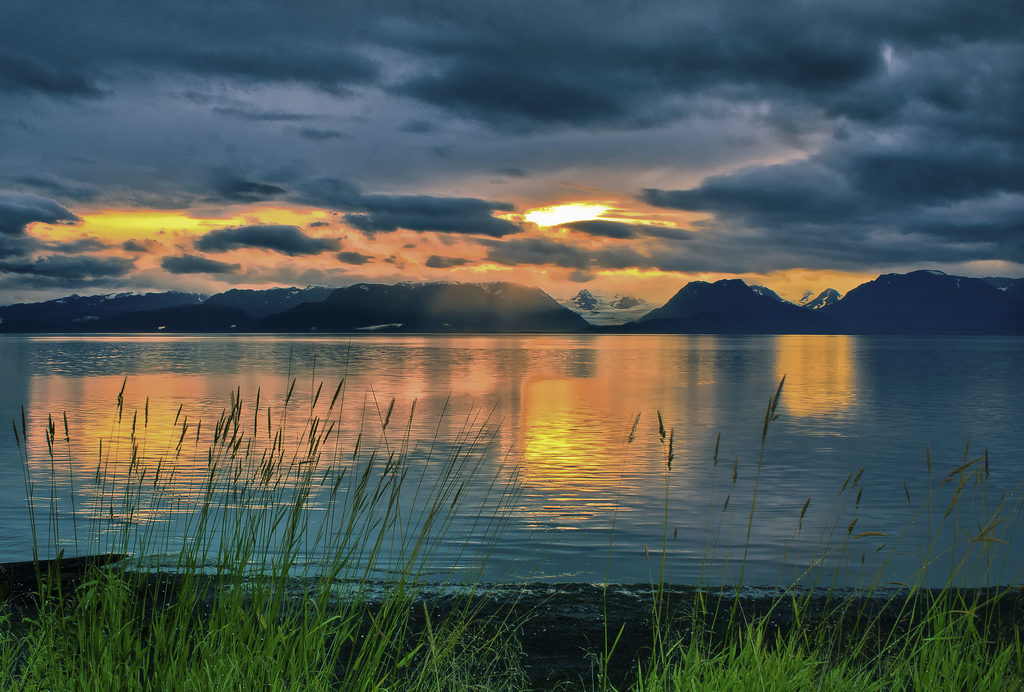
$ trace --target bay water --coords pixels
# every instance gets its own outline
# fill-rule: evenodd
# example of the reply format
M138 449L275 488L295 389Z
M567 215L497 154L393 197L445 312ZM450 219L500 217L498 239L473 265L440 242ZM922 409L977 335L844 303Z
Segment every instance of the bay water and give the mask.
M428 568L440 582L469 569L466 558L482 546L489 552L481 577L488 581L738 583L767 586L827 581L845 586L909 582L1014 583L1024 568L1024 540L1017 529L1024 478L1024 341L1015 338L957 337L570 335L155 336L151 335L2 336L0 347L0 562L31 559L34 544L41 556L82 552L96 532L118 535L158 528L170 561L183 540L210 457L207 452L219 416L235 404L257 437L285 422L300 436L310 417L335 426L321 462L324 488L362 452L386 464L397 453L415 475L447 454L472 453L479 477L450 508L451 520ZM99 475L130 477L159 466L165 500L121 517L97 487ZM494 489L510 493L500 511L501 535L491 543L480 533L481 513ZM766 409L786 377L764 441ZM53 455L46 440L50 420L54 422ZM316 545L300 558L316 565ZM335 391L340 404L322 414ZM35 508L35 538L28 507Z

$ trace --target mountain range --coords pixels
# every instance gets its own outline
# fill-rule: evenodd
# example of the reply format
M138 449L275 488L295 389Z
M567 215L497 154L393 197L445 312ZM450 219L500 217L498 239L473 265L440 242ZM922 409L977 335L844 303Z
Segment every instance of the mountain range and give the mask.
M336 289L324 287L231 290L211 296L179 292L74 296L44 302L0 307L0 332L17 333L52 332L548 332L707 333L974 334L1024 334L1024 279L959 277L927 269L903 274L885 274L842 295L832 289L790 303L765 286L750 286L738 279L689 282L662 306L651 309L644 300L627 295L603 300L584 290L562 304L539 289L503 282L483 284L436 283L358 284Z
M610 299L596 296L587 289L582 289L574 297L562 302L563 305L580 314L591 324L597 326L620 325L637 319L651 309L646 300L629 295L617 294Z

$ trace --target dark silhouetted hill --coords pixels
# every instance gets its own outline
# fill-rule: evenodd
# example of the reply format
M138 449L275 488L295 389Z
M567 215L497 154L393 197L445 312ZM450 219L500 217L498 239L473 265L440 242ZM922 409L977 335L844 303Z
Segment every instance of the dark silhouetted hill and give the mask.
M204 303L208 305L237 308L254 317L262 318L282 312L306 302L317 302L326 299L335 289L327 287L309 287L302 289L292 287L260 290L244 289L234 289L211 296Z
M165 292L140 294L126 293L86 296L73 295L63 298L37 303L22 303L0 307L0 331L15 332L55 332L95 330L98 322L106 318L127 313L153 310L186 305L200 305L205 297L196 293Z
M930 269L903 274L885 274L852 290L841 300L818 311L834 320L845 333L860 334L1024 334L1024 307L1005 293L982 279L953 276Z
M629 326L630 331L680 333L817 333L828 331L828 321L813 312L756 291L739 279L725 279L712 283L697 281L688 283L664 305L651 311Z
M264 323L266 329L277 331L349 331L500 332L504 331L559 332L581 331L590 326L582 317L557 302L541 290L508 283L474 284L452 284L438 283L389 285L362 283L335 290L325 301L303 304L267 319Z

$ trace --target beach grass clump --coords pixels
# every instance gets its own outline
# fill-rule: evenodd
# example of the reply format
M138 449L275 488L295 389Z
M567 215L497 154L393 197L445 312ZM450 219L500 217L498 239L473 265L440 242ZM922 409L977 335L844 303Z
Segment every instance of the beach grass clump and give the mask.
M74 477L61 469L60 436L51 418L47 430L47 457L40 465L28 455L25 418L14 430L22 454L33 530L41 507L50 517L34 538L35 586L28 598L7 598L0 626L0 686L4 689L438 689L460 680L497 688L521 675L508 632L485 634L487 619L474 617L472 585L504 525L502 518L517 499L515 467L481 469L496 432L485 414L468 417L453 439L411 440L414 404L404 430L393 424L394 401L386 408L365 401L355 431L342 441L344 390L340 383L329 402L321 402L322 385L313 393L303 422L290 424L294 382L276 416L257 399L249 412L237 391L215 424L207 429L177 412L171 441L146 454L150 407L127 416L121 389L111 436L101 445L95 471L88 482L69 480L90 518L59 521L56 478ZM419 593L428 576L460 587L442 613L423 612L427 626L410 627L422 605ZM69 578L60 567L65 549L81 555L125 556L112 564L91 566ZM35 485L40 468L49 475L46 484ZM175 493L168 491L172 474L189 474L175 479ZM40 497L36 487L50 488L49 497ZM54 560L38 559L46 550ZM65 418L65 442L71 455Z
M669 690L810 690L1024 690L1024 654L1019 613L998 622L1008 629L997 632L994 619L986 623L978 602L968 606L951 593L941 594L917 616L904 615L898 620L885 619L885 624L844 622L825 618L811 626L792 621L782 626L771 615L745 620L727 635L678 637L667 650L637 667L633 689L640 691ZM845 628L845 638L836 632ZM1022 602L1014 599L1015 608Z
M530 623L560 605L557 586L547 600L497 602L481 581L487 561L519 499L515 460L494 449L497 426L486 411L469 412L447 437L439 422L430 436L414 425L415 403L399 425L395 400L382 406L372 394L346 412L343 381L329 398L320 384L299 407L293 384L277 406L244 403L238 390L212 426L176 413L168 440L151 441L149 403L129 416L120 392L110 433L101 443L88 477L78 472L67 421L46 421L47 452L36 459L28 450L25 416L14 431L21 453L34 536L33 575L21 588L10 579L0 605L0 689L451 690L590 689L612 690L823 690L1024 689L1024 595L1019 574L1006 574L1006 555L1022 509L1015 490L988 506L988 454L970 458L940 477L901 537L858 527L863 470L852 472L838 491L836 519L822 529L814 559L795 568L796 577L765 591L745 585L758 485L784 388L781 382L766 407L751 497L737 493L737 463L727 488L711 488L703 562L709 569L699 582L681 589L670 582L667 569L669 496L666 488L662 549L644 602L613 617L607 584L593 605L603 632L581 644L570 623L557 633L565 657L587 662L588 671L552 680L531 659ZM887 555L918 551L920 570L899 585L886 581ZM743 502L739 545L722 538L720 519L731 502ZM862 563L866 545L873 545L880 569L848 588L841 577ZM672 470L674 433L658 413L658 438L664 448L666 479ZM69 573L64 552L98 558ZM798 539L809 503L793 518ZM648 624L640 635L627 626L634 619ZM984 517L969 527L964 517Z
M1020 572L1013 572L1013 538L1022 513L1020 487L1002 490L997 502L990 501L988 453L971 458L969 443L961 464L934 482L924 504L916 509L900 536L856 527L863 493L863 468L850 474L839 489L838 511L819 539L816 557L797 571L797 577L759 596L743 593L744 575L757 502L757 489L771 426L778 418L784 377L766 408L742 555L735 583L717 583L705 577L674 611L663 577L651 587L652 653L637 666L632 687L637 690L804 690L808 689L895 690L1024 690L1024 593ZM887 583L884 574L894 556L917 551L919 568L905 582ZM880 542L873 552L882 555L876 572L856 581L856 586L842 586L864 563L863 540ZM714 564L720 536L710 534L715 497L710 500L704 564ZM796 518L796 534L800 533L809 499ZM666 467L672 464L671 431L666 453ZM664 443L666 432L659 413L659 435ZM932 459L926 454L927 474L931 480ZM716 441L713 464L717 465L719 445ZM841 512L852 503L853 517ZM722 512L733 495L727 493ZM738 474L733 466L732 487Z

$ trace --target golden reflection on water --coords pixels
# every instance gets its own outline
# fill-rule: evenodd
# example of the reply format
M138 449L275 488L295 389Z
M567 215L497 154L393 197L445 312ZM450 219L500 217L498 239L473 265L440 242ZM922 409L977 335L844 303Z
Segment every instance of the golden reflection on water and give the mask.
M531 519L539 525L554 519L559 530L574 530L595 517L610 518L612 512L624 509L620 501L623 494L633 491L631 477L637 469L626 472L630 451L627 445L630 421L607 421L586 411L588 402L603 401L608 395L609 382L595 377L533 380L523 383L520 416L520 480L526 496L541 499L539 504L532 502L525 508Z
M858 376L856 365L856 337L845 335L828 336L786 335L775 338L775 368L776 380L786 377L782 401L784 409L788 414L800 417L832 417L850 412L857 400Z

